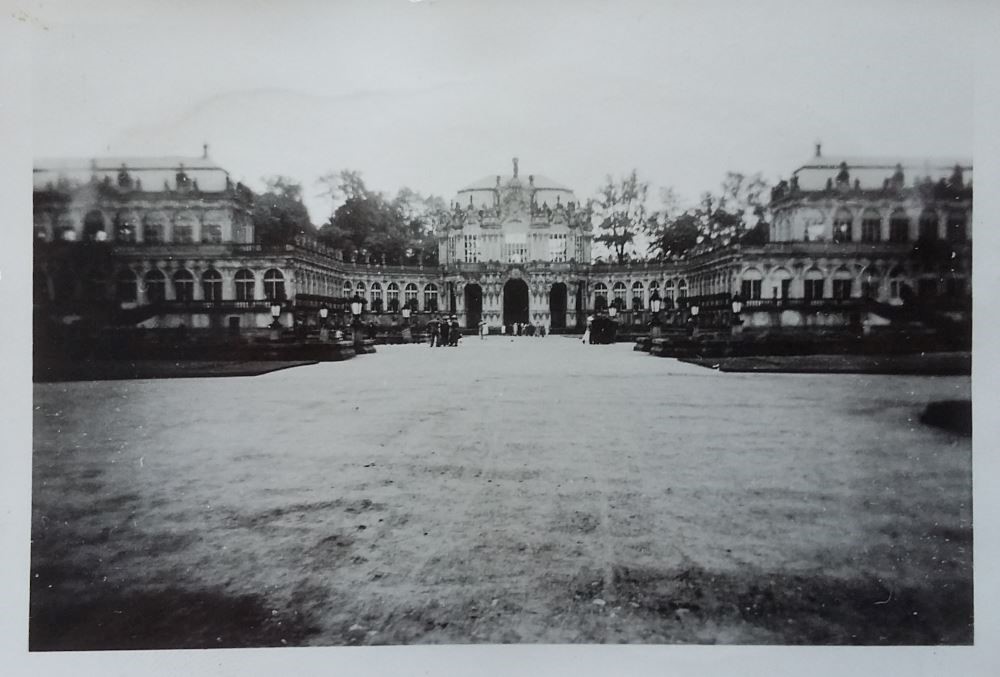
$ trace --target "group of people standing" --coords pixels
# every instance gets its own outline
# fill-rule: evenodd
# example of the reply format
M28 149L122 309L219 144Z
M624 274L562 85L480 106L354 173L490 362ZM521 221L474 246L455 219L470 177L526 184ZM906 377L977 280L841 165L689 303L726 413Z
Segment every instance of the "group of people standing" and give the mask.
M545 337L546 333L545 326L541 324L521 323L515 323L510 325L506 325L501 328L503 334L514 336L532 336Z
M445 318L431 320L428 324L430 335L430 347L457 346L461 335L460 327L456 316L452 316Z

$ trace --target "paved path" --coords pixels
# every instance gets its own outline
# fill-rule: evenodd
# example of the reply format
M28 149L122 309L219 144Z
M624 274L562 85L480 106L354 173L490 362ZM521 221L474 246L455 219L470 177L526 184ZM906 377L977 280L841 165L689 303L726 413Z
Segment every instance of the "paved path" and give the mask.
M920 426L916 417L929 400L969 397L969 379L889 376L728 374L634 352L629 345L590 346L564 336L467 339L456 349L413 345L380 347L378 354L242 379L201 379L36 385L35 566L61 564L101 573L117 591L167 586L263 595L276 618L309 618L317 632L302 641L317 644L427 642L724 642L851 641L853 611L831 621L818 639L784 623L802 613L773 602L763 621L753 616L758 585L773 591L808 583L838 599L855 584L861 596L918 595L928 578L946 587L971 581L971 460L968 440ZM939 614L945 627L918 628L942 641L961 641L968 629ZM68 595L77 589L69 575L56 586ZM801 604L820 609L816 597Z

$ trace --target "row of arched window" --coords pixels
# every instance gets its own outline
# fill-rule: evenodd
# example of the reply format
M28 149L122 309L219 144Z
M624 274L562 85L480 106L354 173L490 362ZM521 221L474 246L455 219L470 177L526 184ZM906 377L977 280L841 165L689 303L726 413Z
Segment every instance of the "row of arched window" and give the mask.
M168 276L160 269L152 269L140 276L128 269L121 269L117 275L115 282L116 297L119 301L132 302L137 301L141 281L147 303L153 303L167 299ZM193 301L196 281L194 274L185 269L178 269L168 278L172 285L175 299L179 301ZM223 299L222 276L220 272L214 269L208 269L201 274L199 282L201 287L202 299L208 301L218 301ZM256 277L252 270L240 269L234 275L235 300L240 301L255 301ZM284 277L280 270L270 269L263 274L263 288L265 300L285 300Z
M660 282L652 281L646 286L640 281L633 282L630 288L625 282L619 281L614 282L610 290L610 296L611 302L620 307L630 306L634 309L640 309L645 308L649 300L653 299L654 293L665 299L674 300L688 296L688 287L686 279L681 279L676 283L671 279L665 282L661 293ZM596 282L593 287L595 303L602 303L596 300L602 298L605 305L609 300L609 287L603 282Z
M384 290L381 282L373 282L369 285L362 281L355 282L345 281L343 285L343 297L351 297L356 295L369 303L369 307L373 310L393 310L403 307L433 311L438 309L439 303L439 293L438 286L433 283L425 283L422 289L415 283L405 283L401 291L399 284L395 282L386 283ZM402 297L402 305L399 304Z

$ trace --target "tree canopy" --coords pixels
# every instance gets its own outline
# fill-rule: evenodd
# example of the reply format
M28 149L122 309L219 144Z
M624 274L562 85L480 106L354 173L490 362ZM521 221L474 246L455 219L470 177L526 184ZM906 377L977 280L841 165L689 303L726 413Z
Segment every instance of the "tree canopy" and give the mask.
M266 244L283 244L289 242L298 235L313 235L317 232L302 201L302 185L287 176L273 176L263 179L268 190L255 196L253 217L256 241Z
M769 225L765 222L766 206L763 197L767 191L768 185L759 173L750 176L737 172L727 172L718 192L704 192L697 205L684 209L679 206L679 201L672 189L662 190L663 207L653 213L647 221L644 231L650 242L649 251L658 260L682 257L702 244L716 242L723 246L737 241L746 244L762 244L767 242Z
M329 245L342 250L348 259L377 263L438 265L437 244L434 235L435 230L447 214L447 205L441 197L425 196L404 186L394 197L369 189L358 172L349 169L325 175L320 181L326 188L326 193L336 201L343 200L319 231L319 239Z
M619 264L628 259L627 249L646 226L647 218L646 204L649 184L639 179L635 169L630 174L617 181L609 174L605 182L599 189L599 197L588 204L596 219L600 234L593 239L612 250Z

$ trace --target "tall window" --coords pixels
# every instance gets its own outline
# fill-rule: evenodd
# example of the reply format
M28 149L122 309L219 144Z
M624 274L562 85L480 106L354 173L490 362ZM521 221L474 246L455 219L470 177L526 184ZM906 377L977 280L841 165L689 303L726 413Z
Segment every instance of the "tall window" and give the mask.
M585 244L585 239L578 235L575 239L575 244L576 260L580 262L585 262L586 255Z
M115 222L115 237L117 241L125 243L134 243L136 240L136 234L137 228L134 218L126 212L121 212L116 215Z
M185 302L193 300L194 279L192 274L188 271L184 269L180 269L173 274L173 281L175 293L175 298L179 301Z
M939 217L936 211L931 209L926 209L921 213L919 224L919 239L924 240L937 240L939 236L938 225L939 227Z
M949 241L954 243L963 242L967 239L967 217L964 210L953 210L948 213L947 220L947 237Z
M850 242L852 239L852 230L853 216L849 209L843 208L839 208L835 215L833 223L833 242Z
M407 283L404 289L404 306L409 307L415 310L417 309L418 299L418 294L419 292L417 286L413 283Z
M216 270L210 269L205 271L202 275L203 298L207 301L220 301L222 298L222 275Z
M890 218L890 229L889 238L892 243L904 243L909 241L910 220L905 211L898 207L892 214Z
M862 219L862 241L870 243L879 242L881 238L881 217L877 210L873 209L867 209L863 212Z
M677 298L685 298L687 295L688 286L685 279L681 279L678 284L677 289Z
M253 272L247 269L242 269L236 272L234 280L236 296L236 301L250 301L254 300L254 296L255 278Z
M270 301L283 301L285 298L285 291L283 275L280 270L274 269L270 269L265 272L263 281L265 297Z
M642 310L645 306L645 299L644 288L642 282L637 281L632 284L632 306L634 310Z
M193 243L193 224L185 220L177 222L174 226L172 240L176 243Z
M386 303L388 311L395 312L399 307L399 288L396 282L391 282L387 284L386 293Z
M760 299L762 292L762 279L744 279L741 283L741 296L745 299Z
M137 299L137 281L136 276L130 269L123 269L117 274L116 281L116 297L119 302L135 302Z
M804 295L806 300L821 299L824 297L824 279L817 275L808 278L804 280Z
M353 291L353 284L349 281L344 281L342 288L343 297L348 298L352 297Z
M355 286L355 294L363 300L367 301L367 289L366 284L362 281L358 281Z
M151 304L161 302L165 300L166 280L165 275L160 271L156 269L152 269L145 274L144 279L147 302Z
M376 305L381 310L382 302L382 288L380 282L374 282L371 286L370 294L372 309L376 311Z
M792 280L789 278L785 278L780 281L780 298L784 300L790 298L790 289Z
M433 312L437 311L438 307L438 290L435 284L426 284L424 288L424 306L425 310Z
M505 257L508 263L522 263L526 261L528 253L527 248L526 233L510 233L505 236Z
M659 292L659 282L654 280L655 281L650 282L649 287L649 297L651 301L655 292L658 296Z
M551 234L548 243L548 260L555 262L562 262L566 261L567 255L567 238L566 234Z
M143 241L150 244L160 244L164 242L164 224L160 221L149 220L144 223L143 228Z
M594 287L595 309L607 307L608 297L608 287L602 282L597 282Z
M480 254L478 237L475 235L466 235L464 240L465 246L465 262L478 262L480 259Z
M206 224L202 226L201 238L203 243L222 243L222 227L218 224Z
M627 289L625 283L618 281L613 284L612 291L613 298L612 302L617 308L622 309L626 308L626 303Z
M852 279L847 279L840 278L832 280L832 291L834 299L847 299L851 297L852 289Z
M98 210L92 210L85 215L84 222L84 228L83 232L84 240L98 240L106 237L105 226L105 219L103 213ZM105 234L100 237L99 234Z

